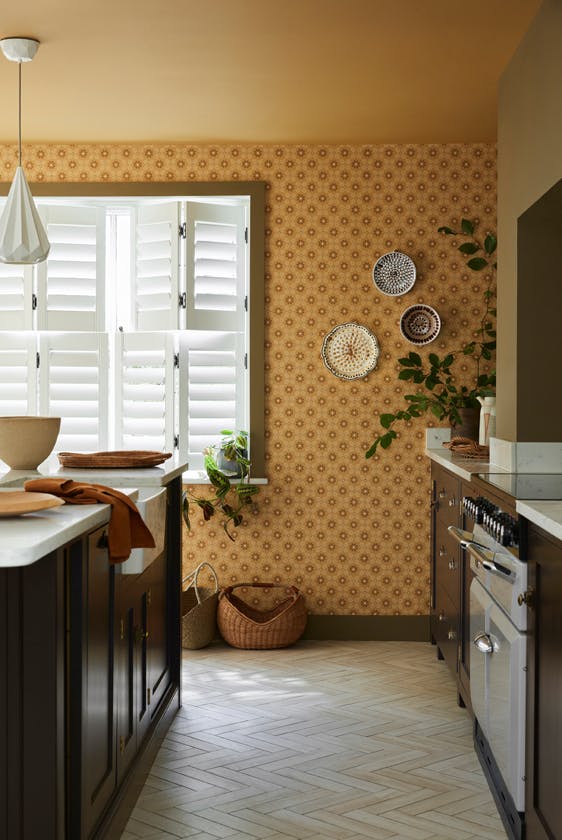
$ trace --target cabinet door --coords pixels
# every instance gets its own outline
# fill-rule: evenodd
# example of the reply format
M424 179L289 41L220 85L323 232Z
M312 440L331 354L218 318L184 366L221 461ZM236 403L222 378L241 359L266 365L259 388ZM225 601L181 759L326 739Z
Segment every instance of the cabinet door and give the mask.
M438 587L436 591L436 599L435 608L431 617L431 632L438 649L438 657L444 659L453 674L457 674L458 650L459 615L458 607L449 597L445 589Z
M151 716L154 714L168 687L171 679L170 656L170 648L167 630L169 623L167 589L168 585L167 562L167 557L164 552L150 567L147 594L148 663L147 684Z
M527 840L549 840L562 837L562 809L560 805L560 794L562 790L562 609L562 543L549 537L531 525L528 534L529 588L535 592L529 608L527 711L526 802Z
M108 803L116 787L116 701L114 680L115 668L114 658L115 642L115 568L109 563L106 532L101 529L88 535L86 552L81 569L81 642L82 684L81 725L82 746L81 837L89 837ZM70 633L78 631L74 626Z

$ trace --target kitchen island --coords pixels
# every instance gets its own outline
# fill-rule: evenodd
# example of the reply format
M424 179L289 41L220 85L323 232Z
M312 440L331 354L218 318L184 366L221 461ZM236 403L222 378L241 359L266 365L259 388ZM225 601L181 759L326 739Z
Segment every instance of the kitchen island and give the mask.
M64 506L0 521L0 840L97 840L120 837L131 808L164 733L180 703L181 476L187 465L172 458L161 467L125 470L62 470L53 458L36 471L6 471L0 475L0 489L21 487L27 478L60 477L123 488L134 499L139 491L162 488L165 523L160 551L152 550L140 565L110 564L107 549L107 528L111 510L108 505Z

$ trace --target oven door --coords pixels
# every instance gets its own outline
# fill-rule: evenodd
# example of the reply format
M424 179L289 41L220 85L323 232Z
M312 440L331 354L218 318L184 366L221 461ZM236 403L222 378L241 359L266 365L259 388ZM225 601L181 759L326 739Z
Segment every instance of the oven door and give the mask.
M519 632L493 600L477 579L471 583L470 596L470 634L473 644L471 659L471 697L474 713L485 736L502 776L505 785L512 797L517 811L524 811L524 746L526 637Z

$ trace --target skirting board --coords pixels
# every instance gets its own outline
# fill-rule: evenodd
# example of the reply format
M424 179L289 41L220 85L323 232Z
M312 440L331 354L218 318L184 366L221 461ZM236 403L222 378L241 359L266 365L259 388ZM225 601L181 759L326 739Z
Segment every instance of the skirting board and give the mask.
M429 615L415 616L349 616L327 615L309 615L306 629L302 638L311 640L400 641L430 641Z

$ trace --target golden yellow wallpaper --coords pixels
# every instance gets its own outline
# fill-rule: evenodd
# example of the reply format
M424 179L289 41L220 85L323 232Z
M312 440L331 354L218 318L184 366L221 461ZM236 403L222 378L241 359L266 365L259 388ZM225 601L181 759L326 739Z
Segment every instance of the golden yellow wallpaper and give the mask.
M184 542L184 567L187 571L205 558L215 566L223 585L244 580L287 581L303 589L311 613L349 615L415 615L429 612L429 467L423 452L427 417L400 431L400 439L368 462L363 455L379 429L378 414L400 407L400 396L412 387L397 380L397 358L414 349L400 334L399 317L413 303L428 303L439 311L443 324L439 338L421 354L459 347L469 339L468 324L477 321L482 300L478 276L470 272L449 239L436 232L441 224L455 225L463 217L479 219L482 230L496 230L496 147L484 145L298 146L268 145L50 145L25 146L24 165L29 180L58 182L260 180L267 183L265 300L266 304L266 449L268 486L262 488L255 507L230 543L218 523L196 523ZM320 354L323 337L334 325L354 320L375 331L381 351L377 369L362 380L337 380L324 366ZM394 249L405 252L416 262L417 281L407 296L395 298L379 294L372 281L372 267L379 256ZM14 146L0 146L1 180L10 181L17 162Z

